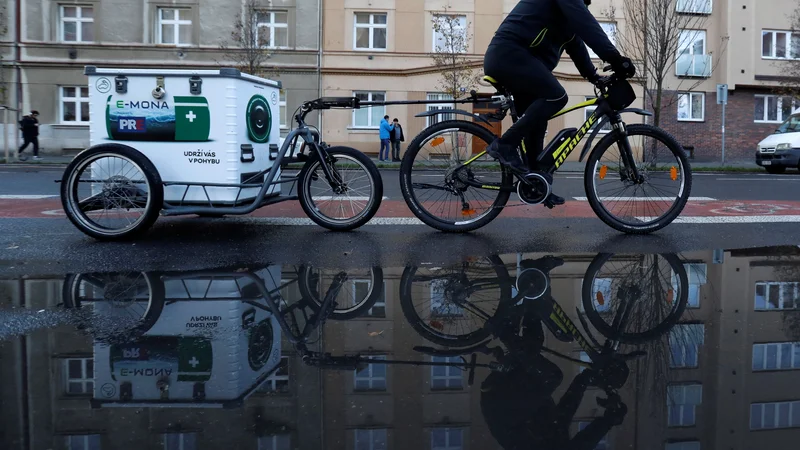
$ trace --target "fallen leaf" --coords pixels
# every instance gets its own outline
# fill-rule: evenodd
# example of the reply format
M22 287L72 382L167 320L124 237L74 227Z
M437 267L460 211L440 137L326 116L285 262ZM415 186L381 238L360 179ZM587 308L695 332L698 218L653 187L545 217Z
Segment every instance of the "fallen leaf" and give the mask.
M13 249L17 249L20 247L17 245L13 245L13 244L10 246L6 248L10 250Z
M384 332L384 330L382 330L378 332L370 332L367 334L371 337L374 337L382 335Z

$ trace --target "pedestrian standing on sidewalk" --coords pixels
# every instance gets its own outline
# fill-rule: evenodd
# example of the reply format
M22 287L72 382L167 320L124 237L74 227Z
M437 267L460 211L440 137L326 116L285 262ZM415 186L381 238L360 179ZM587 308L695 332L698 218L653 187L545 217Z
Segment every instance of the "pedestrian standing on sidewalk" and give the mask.
M39 154L39 145L38 141L39 129L39 124L38 120L39 112L33 109L30 114L23 117L19 122L22 132L24 143L19 149L18 153L18 157L22 162L28 159L24 156L22 154L29 144L33 144L33 160L40 160Z
M404 140L404 136L402 127L399 123L398 119L396 117L393 121L393 130L391 134L392 158L392 162L400 162L400 152L401 144Z
M380 123L379 138L380 136L381 145L379 153L379 161L388 161L390 156L391 136L394 128L388 121L390 116L385 115L383 119Z

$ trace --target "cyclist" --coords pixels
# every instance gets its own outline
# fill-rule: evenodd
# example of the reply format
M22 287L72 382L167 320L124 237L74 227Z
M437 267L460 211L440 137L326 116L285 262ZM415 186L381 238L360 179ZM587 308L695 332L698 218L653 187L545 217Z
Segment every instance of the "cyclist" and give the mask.
M487 147L487 153L518 173L526 173L536 169L536 161L542 151L548 120L565 106L568 100L567 93L552 73L565 49L583 77L594 84L600 79L588 53L584 42L619 75L627 78L635 75L635 69L630 59L620 55L588 8L592 0L520 0L497 30L485 54L484 73L492 77L513 95L519 119L502 136ZM562 205L565 199L551 193L547 201L554 205ZM521 144L527 156L527 164L523 163L517 150ZM552 176L542 173L548 181L552 185Z

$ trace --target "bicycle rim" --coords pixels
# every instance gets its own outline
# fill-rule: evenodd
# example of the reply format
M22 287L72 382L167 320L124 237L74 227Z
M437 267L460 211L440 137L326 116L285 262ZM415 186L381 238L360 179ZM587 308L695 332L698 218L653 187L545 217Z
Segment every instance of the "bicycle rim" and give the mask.
M315 162L308 172L307 181L302 184L309 206L313 213L326 222L337 224L345 224L357 221L367 214L375 200L374 190L372 177L366 167L357 159L348 155L338 153L330 156L336 161L330 166L345 187L342 192L337 192L329 182L319 161Z

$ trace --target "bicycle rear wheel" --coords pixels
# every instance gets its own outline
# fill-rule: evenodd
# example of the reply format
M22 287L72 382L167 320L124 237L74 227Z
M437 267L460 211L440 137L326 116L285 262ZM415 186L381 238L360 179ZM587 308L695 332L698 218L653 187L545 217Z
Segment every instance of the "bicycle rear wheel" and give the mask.
M477 229L487 224L499 215L509 198L510 188L513 184L513 177L486 153L470 163L467 167L459 168L485 148L496 138L489 130L472 122L460 121L444 121L426 128L410 144L403 158L400 173L400 182L402 194L411 211L424 223L440 231L453 232L465 232ZM493 187L484 189L466 185L467 180Z
M616 230L633 234L644 234L656 231L668 225L681 213L689 198L692 183L691 170L682 147L673 137L661 129L649 125L635 124L627 126L627 136L639 172L642 177L640 182L634 181L629 168L623 163L621 145L626 137L614 131L605 136L592 151L587 161L584 179L586 195L591 207L601 220Z

